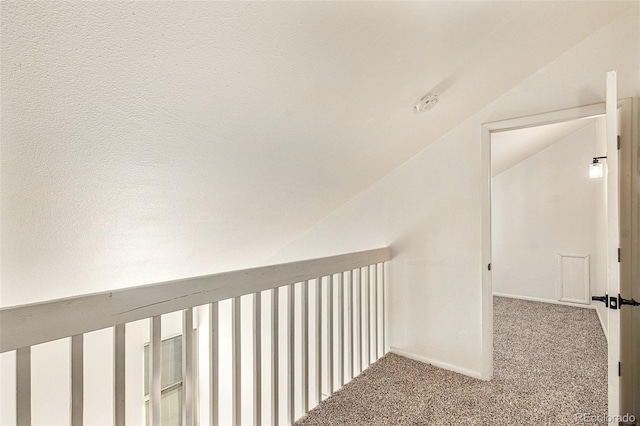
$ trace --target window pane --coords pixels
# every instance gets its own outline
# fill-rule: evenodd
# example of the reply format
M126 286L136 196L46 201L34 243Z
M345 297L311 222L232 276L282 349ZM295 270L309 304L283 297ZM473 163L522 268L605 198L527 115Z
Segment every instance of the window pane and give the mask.
M182 380L182 336L178 336L162 342L162 374L161 387L164 388L179 382Z
M161 424L164 426L180 426L182 418L182 387L180 387L163 392L161 399ZM149 401L145 401L145 417L146 425L149 426L149 413L150 405Z
M161 394L161 424L164 426L180 426L182 418L182 336L178 336L173 338L162 341L161 350L161 388L164 389ZM149 393L149 345L144 345L144 391L146 397ZM149 425L149 415L150 405L149 401L145 401L145 420L147 425Z
M161 350L161 388L163 389L169 386L173 385L182 381L182 336L176 336L176 337L162 341ZM149 395L149 345L144 345L144 395Z
M164 426L180 426L182 415L181 407L182 409L182 387L180 387L170 390L162 394L161 413L162 422L160 423Z

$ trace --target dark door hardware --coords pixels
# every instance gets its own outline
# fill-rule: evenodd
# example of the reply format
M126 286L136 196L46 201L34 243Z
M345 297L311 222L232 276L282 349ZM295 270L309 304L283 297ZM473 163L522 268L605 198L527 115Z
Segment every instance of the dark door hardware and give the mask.
M611 296L609 299L609 308L614 310L619 309L618 298L614 296Z
M611 309L620 309L623 305L636 306L640 306L640 302L639 302L634 299L627 299L623 298L619 293L617 297L613 296L609 297L607 293L603 296L592 296L590 300L604 302L605 306Z
M636 306L640 306L640 303L633 299L625 299L620 296L622 295L618 295L619 302L619 306L625 305Z
M607 308L608 306L609 308L608 299L608 294L603 295L605 296L593 296L592 295L591 300L603 302Z

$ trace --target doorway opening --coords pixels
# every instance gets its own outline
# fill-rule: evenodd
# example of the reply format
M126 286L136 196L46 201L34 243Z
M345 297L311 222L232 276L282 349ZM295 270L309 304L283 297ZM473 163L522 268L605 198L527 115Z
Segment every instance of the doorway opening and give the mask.
M596 158L598 171L606 164L606 148L605 118L601 116L493 133L491 137L492 192L491 196L492 234L492 291L495 296L580 307L596 308L591 303L591 295L607 293L607 203L606 194L607 173L591 178L592 160ZM606 311L603 303L597 311L606 334Z
M492 287L493 291L494 378L513 388L512 393L522 393L530 406L543 406L549 395L554 394L555 403L543 417L529 420L533 422L568 423L573 421L571 407L574 412L607 412L607 363L608 352L606 336L608 316L604 304L591 304L591 296L607 294L607 174L590 179L593 157L605 157L607 152L605 117L601 116L492 133L491 144ZM598 165L606 166L605 159L599 159Z
M525 284L527 279L534 280L539 271L529 269L528 276L524 277L524 271L514 267L511 271L503 267L505 263L495 264L495 255L502 253L513 257L520 254L519 261L536 265L535 255L523 255L527 250L515 253L507 247L494 248L492 241L492 187L495 171L498 175L503 174L501 186L514 193L518 179L522 182L529 180L530 185L536 182L535 178L524 178L523 169L545 169L553 176L544 178L547 192L552 192L551 199L545 201L542 196L546 192L539 189L540 198L533 200L520 195L520 213L525 210L533 224L539 224L547 219L541 216L549 214L549 209L558 209L568 196L563 196L561 182L554 182L554 167L558 167L556 155L560 155L565 147L560 144L553 148L556 142L536 144L532 142L528 151L522 147L506 156L511 159L494 159L496 166L492 168L492 136L507 136L508 132L520 131L530 134L541 133L544 127L557 130L560 134L564 131L574 134L588 132L588 126L598 128L598 118L606 117L605 104L599 104L491 123L482 126L482 187L483 191L482 206L482 265L483 269L482 300L482 321L483 363L482 378L488 380L494 376L494 292L499 296L511 296L518 295L520 299L532 301L555 301L550 306L572 305L583 306L591 303L591 296L596 296L602 283L602 259L599 259L595 249L601 250L603 245L598 245L603 233L591 236L591 251L556 247L555 259L556 267L550 270L554 277L551 283L546 282L546 288L533 289ZM631 147L631 118L632 100L625 100L616 102L614 97L608 116L616 116L616 123L620 125L619 134L622 138L624 147L625 140ZM618 395L619 386L611 386L614 366L611 357L611 344L608 348L607 371L609 414L619 411L610 401L625 400ZM630 219L622 198L618 215L618 199L613 203L607 200L608 217L619 217L621 225ZM589 184L589 164L592 158L607 155L599 150L598 145L594 140L591 153L585 153L587 161L582 163L583 176ZM509 275L518 277L520 288L509 288L507 284L496 282L494 288L494 271L499 267L502 278ZM620 238L619 232L607 232L607 235L616 235L616 245L630 250L630 242L624 237ZM611 318L612 312L603 308L599 308L602 320L598 320L599 326L606 329L608 325L605 317ZM615 182L610 181L617 189L618 181L618 151L614 149L615 164L611 166L616 178ZM621 291L625 285L631 285L629 280L625 280L625 268L631 265L620 264L620 272ZM496 214L504 216L515 212L508 210L514 206L503 205ZM612 257L613 250L606 249L606 265L613 264ZM620 163L620 177L628 172L628 165ZM607 151L611 151L611 135L607 133ZM501 234L517 233L517 229L503 229ZM514 219L510 226L522 228L523 224ZM520 229L521 235L531 235L532 229ZM620 191L624 192L626 184L623 177L620 181ZM575 220L567 226L575 228L579 225L580 220ZM620 348L620 359L624 358L625 349L623 344ZM597 212L592 212L591 223L595 223ZM614 335L618 335L619 329L614 321ZM584 310L595 316L594 308ZM611 214L611 206L615 204L615 214ZM594 226L590 233L598 234ZM521 164L519 172L514 164ZM498 310L503 308L496 306L496 313L501 314ZM504 178L509 172L512 176L508 179ZM612 268L605 267L609 275ZM505 298L506 302L518 299ZM613 247L610 240L606 247ZM571 145L571 141L565 141L565 145ZM544 344L544 342L532 342L532 344ZM599 186L605 185L603 180ZM592 194L596 190L591 188Z

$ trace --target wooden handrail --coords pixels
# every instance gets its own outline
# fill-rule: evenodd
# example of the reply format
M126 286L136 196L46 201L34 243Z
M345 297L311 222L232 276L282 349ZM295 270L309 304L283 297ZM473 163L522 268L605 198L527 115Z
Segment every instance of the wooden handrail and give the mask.
M1 353L147 318L291 284L390 260L391 252L389 247L347 254L221 273L122 289L0 309L0 349Z

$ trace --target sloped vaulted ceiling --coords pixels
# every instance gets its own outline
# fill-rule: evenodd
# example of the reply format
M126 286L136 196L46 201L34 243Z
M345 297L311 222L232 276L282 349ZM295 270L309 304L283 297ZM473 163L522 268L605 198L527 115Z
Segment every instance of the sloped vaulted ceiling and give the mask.
M492 176L496 176L532 156L558 142L592 122L596 118L590 118L550 124L507 131L493 133L491 137L491 148Z
M1 36L2 212L2 305L14 304L248 266L252 266L511 87L629 7L625 2L447 2L333 3L157 2L3 3ZM434 110L417 116L411 109L415 101L430 90L439 93L442 101Z

